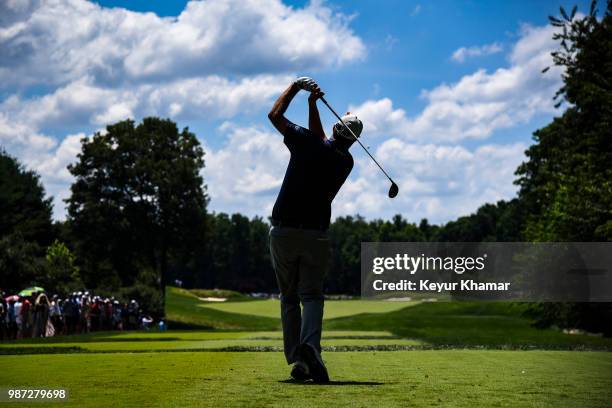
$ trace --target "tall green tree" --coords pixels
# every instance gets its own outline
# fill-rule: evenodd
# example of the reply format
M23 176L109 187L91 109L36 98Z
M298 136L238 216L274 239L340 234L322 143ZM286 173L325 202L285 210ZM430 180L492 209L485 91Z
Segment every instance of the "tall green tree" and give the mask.
M42 286L50 293L54 293L65 294L82 288L83 284L80 278L80 274L79 269L76 265L75 256L63 242L56 240L46 249L45 262L45 275L41 282Z
M179 132L175 122L151 117L136 126L131 119L107 126L106 132L99 132L82 140L82 149L75 164L68 166L75 179L68 202L68 220L78 257L82 263L82 277L88 287L113 289L134 285L142 271L157 271L159 285L164 285L174 264L186 258L203 240L207 200L206 187L200 174L204 166L204 153L195 135L186 128Z
M556 96L559 106L566 102L567 110L550 124L534 133L534 143L526 152L528 160L517 169L520 201L528 215L524 233L527 239L535 241L612 241L612 11L612 2L608 1L602 19L597 18L597 2L593 1L588 15L576 19L576 7L569 13L561 7L561 17L550 17L551 24L560 30L553 37L559 41L560 49L552 53L554 64L564 69L563 84ZM576 327L612 335L612 303L541 303L534 308L542 326L553 324L563 327Z
M560 40L560 49L552 53L554 64L564 68L563 85L556 97L560 104L567 103L567 110L547 126L534 133L534 143L526 152L528 160L517 169L519 192L519 197L529 215L525 232L527 239L538 241L587 241L612 240L612 123L612 2L608 2L603 18L597 19L597 3L593 1L589 15L576 19L576 7L569 13L561 8L561 18L550 17L551 23L560 30L553 38Z
M25 286L36 283L44 272L44 247L52 241L54 236L54 230L51 219L52 209L52 198L47 198L39 176L35 172L28 170L13 157L7 154L4 150L0 149L0 282L4 290L12 291L21 289Z
M38 174L31 170L27 169L14 158L0 148L0 235L19 234L25 241L32 241L42 245L47 245L52 241L53 231L51 218L52 212L52 198L47 198L45 191Z

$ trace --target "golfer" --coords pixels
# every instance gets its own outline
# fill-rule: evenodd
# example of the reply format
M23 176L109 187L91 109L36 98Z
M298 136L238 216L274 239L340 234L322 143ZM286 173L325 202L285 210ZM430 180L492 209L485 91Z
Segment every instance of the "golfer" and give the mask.
M281 312L285 356L288 364L294 364L290 375L297 380L312 379L316 382L329 382L329 377L321 356L321 337L324 299L323 294L323 281L330 259L327 231L330 223L332 201L352 170L354 161L348 150L355 140L340 121L334 125L331 139L327 138L323 129L316 103L324 94L313 79L302 77L293 82L282 94L274 104L268 116L274 126L284 136L284 143L290 151L290 159L281 188L272 212L272 227L270 231L270 247L272 263L280 290ZM291 101L300 90L311 92L308 99L309 111L308 130L293 123L283 116ZM361 121L348 113L342 119L358 138L363 128Z

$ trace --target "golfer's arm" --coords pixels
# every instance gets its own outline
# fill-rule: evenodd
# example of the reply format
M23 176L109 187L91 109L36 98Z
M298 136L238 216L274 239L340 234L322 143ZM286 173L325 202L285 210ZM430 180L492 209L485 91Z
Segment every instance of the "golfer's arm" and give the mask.
M316 100L309 99L309 130L317 137L324 140L326 138L322 124L320 118L319 112L316 104Z
M276 101L268 115L271 122L280 133L284 134L287 125L289 121L285 118L284 114L292 100L299 91L299 87L293 82L280 96Z

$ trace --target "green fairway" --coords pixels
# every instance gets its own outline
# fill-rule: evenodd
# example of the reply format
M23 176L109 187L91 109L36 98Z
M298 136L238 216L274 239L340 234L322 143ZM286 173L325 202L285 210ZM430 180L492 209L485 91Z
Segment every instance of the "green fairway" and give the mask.
M583 334L573 335L550 329L543 330L534 328L531 320L523 316L527 304L496 302L408 302L357 300L325 301L324 330L335 330L387 331L398 337L411 339L420 343L435 346L469 346L498 347L572 348L577 347L612 348L612 340ZM166 293L166 312L171 325L179 323L178 327L185 326L226 330L280 330L280 305L278 300L252 300L220 303L204 302L187 290L168 287Z
M461 407L488 406L529 407L607 407L612 397L612 340L592 335L571 335L555 330L537 330L524 315L525 305L506 303L404 302L348 300L326 302L322 344L332 380L331 385L297 384L289 381L289 367L283 359L278 300L253 300L238 295L226 303L204 302L190 291L168 287L166 305L170 325L199 329L139 332L107 332L0 343L0 365L11 369L0 371L0 386L67 388L71 397L66 406L90 407L107 406L127 407L272 406L325 406L376 407L380 406L415 407L444 406ZM4 404L8 407L24 404Z
M329 300L325 302L325 315L327 319L350 316L361 313L386 313L399 310L409 306L417 304L417 302L370 301L366 300ZM265 300L254 300L247 302L223 302L219 303L209 302L200 304L199 307L218 311L267 317L278 318L280 315L280 301L277 299L269 299Z

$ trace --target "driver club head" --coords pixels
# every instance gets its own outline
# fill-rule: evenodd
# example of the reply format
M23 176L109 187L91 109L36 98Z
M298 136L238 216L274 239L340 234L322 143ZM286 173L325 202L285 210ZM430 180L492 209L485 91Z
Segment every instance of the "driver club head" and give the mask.
M389 197L392 198L396 197L399 191L399 188L396 183L391 180L391 185L388 194Z

